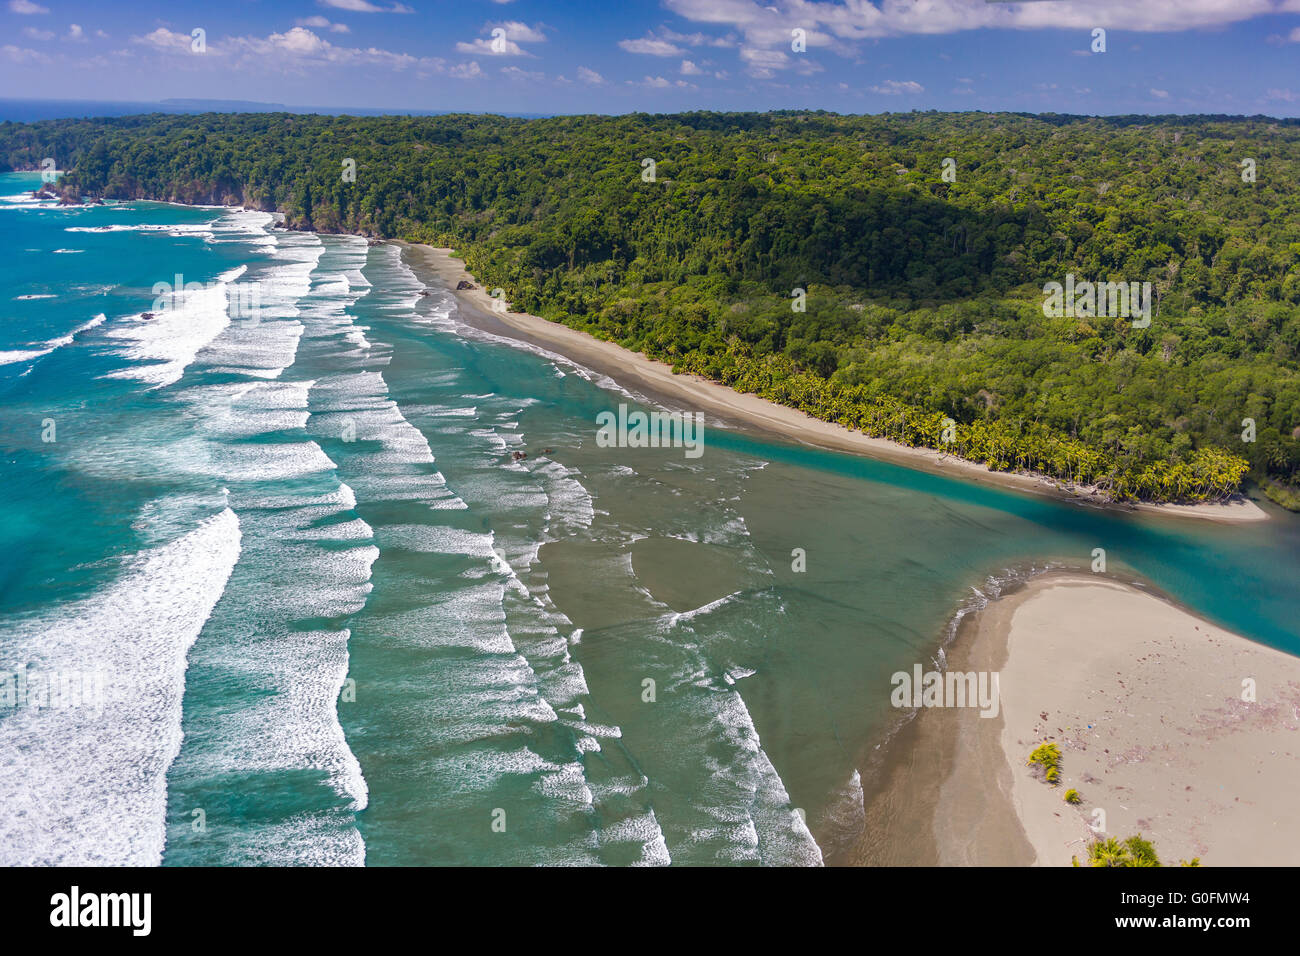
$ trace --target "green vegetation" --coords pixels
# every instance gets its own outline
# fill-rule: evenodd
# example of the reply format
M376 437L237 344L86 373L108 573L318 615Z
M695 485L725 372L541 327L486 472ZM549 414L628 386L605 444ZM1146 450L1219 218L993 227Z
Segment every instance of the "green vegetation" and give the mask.
M33 168L47 155L69 170L64 188L90 196L241 204L284 211L292 227L451 244L488 287L501 286L514 306L868 434L938 448L1000 470L1031 470L1117 498L1196 502L1235 491L1249 471L1285 504L1300 490L1300 123L1259 117L1085 117L922 113L848 117L818 112L514 119L484 116L355 118L272 114L131 117L0 125L0 167ZM1044 317L1042 286L1069 273L1093 281L1152 282L1157 301L1149 328L1121 318ZM1257 182L1242 181L1242 159L1257 162ZM946 156L956 160L956 182L939 175ZM356 160L355 183L340 177L344 159ZM642 181L644 158L656 160L655 181ZM795 311L794 289L806 290L806 311ZM1252 418L1256 441L1242 440Z
M1121 842L1114 837L1095 841L1088 846L1088 866L1097 867L1159 867L1161 864L1151 843L1143 839L1140 834L1129 838ZM1073 864L1078 865L1075 859Z
M1265 478L1262 483L1263 491L1267 497L1283 507L1293 511L1300 511L1300 486L1292 484L1284 484Z
M1144 840L1139 834L1120 841L1114 837L1093 841L1088 848L1088 867L1162 867L1151 841ZM1185 860L1180 861L1180 867L1200 867L1199 857L1189 861ZM1080 866L1078 859L1072 856L1072 866Z
M1036 766L1042 770L1044 780L1055 787L1059 782L1060 776L1060 762L1061 756L1058 744L1043 742L1031 754L1026 765Z
M1082 798L1076 789L1070 788L1064 793L1064 801L1069 804L1074 805L1078 805L1082 803Z

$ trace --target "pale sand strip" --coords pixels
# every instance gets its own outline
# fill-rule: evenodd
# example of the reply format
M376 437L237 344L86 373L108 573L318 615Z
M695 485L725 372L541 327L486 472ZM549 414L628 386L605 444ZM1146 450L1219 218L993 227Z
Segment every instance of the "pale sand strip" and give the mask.
M607 375L626 387L670 398L689 411L705 411L731 421L748 424L805 444L866 455L902 465L1027 491L1100 503L1100 499L1074 493L1043 477L990 471L984 466L929 449L908 447L889 440L874 438L749 394L743 394L698 376L673 374L671 366L559 324L524 313L493 311L494 298L465 270L463 261L452 257L451 250L416 244L399 243L411 255L412 265L428 270L453 292L460 281L472 282L474 289L455 291L467 321L503 335L519 338L547 348L583 366ZM1163 515L1189 516L1231 522L1267 519L1269 514L1242 495L1227 502L1191 505L1143 504L1136 507ZM1116 506L1132 510L1132 505Z
M1147 593L1111 580L1076 573L1047 575L980 611L965 652L954 656L953 666L1000 669L1001 718L985 720L969 710L960 715L951 772L941 787L934 818L939 863L1027 862L1022 847L1026 836L1039 865L1069 865L1072 856L1085 857L1094 807L1104 809L1106 834L1124 838L1139 832L1152 841L1165 866L1198 856L1206 866L1300 864L1300 817L1293 806L1300 779L1300 659L1233 635ZM1025 764L1030 751L1045 739L1060 745L1062 780L1055 788L1035 778ZM1243 679L1256 681L1256 703L1242 701ZM1067 788L1077 788L1084 801L1077 809L1062 801ZM935 722L953 730L953 719Z

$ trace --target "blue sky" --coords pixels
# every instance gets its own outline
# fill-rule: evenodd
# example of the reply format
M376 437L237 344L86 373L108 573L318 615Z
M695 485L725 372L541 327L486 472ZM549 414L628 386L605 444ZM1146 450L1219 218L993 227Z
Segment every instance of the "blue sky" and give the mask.
M992 4L982 0L438 0L0 0L0 97L152 101L170 97L257 100L288 105L551 113L803 108L850 112L977 109L1110 114L1214 112L1300 116L1300 0L1049 0ZM1096 29L1105 30L1105 52L1092 51ZM192 31L203 30L203 48L196 49Z

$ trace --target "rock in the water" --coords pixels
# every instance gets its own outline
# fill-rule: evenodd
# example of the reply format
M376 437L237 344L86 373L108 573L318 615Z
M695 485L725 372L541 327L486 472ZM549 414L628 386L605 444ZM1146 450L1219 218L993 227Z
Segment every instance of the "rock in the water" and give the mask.
M476 288L474 284L466 280L460 280L457 285L456 289L457 291L472 290Z

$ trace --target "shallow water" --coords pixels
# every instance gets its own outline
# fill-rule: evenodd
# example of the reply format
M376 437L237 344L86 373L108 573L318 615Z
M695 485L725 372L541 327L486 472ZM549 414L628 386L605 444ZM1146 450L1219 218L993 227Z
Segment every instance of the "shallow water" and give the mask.
M596 415L636 400L608 381L534 349L515 348L464 325L448 292L424 289L396 247L270 229L267 215L138 203L66 210L21 199L34 175L0 176L3 310L0 328L0 435L6 496L0 507L0 671L106 673L103 707L0 709L0 861L195 864L817 863L851 840L861 819L862 772L899 714L889 706L889 674L934 659L959 613L1013 578L1050 564L1086 567L1103 547L1111 571L1135 576L1238 633L1300 654L1300 524L1294 517L1243 527L1107 512L708 427L701 458L673 448L598 448ZM202 283L149 320L157 281Z

